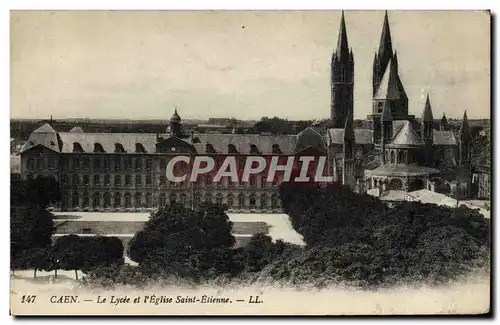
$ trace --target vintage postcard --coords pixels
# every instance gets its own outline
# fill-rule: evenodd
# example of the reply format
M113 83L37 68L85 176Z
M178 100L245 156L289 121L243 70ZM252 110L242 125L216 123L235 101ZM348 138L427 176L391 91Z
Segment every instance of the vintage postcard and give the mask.
M380 315L490 314L491 200L490 11L481 11L40 11L11 11L11 110L10 311L12 315Z

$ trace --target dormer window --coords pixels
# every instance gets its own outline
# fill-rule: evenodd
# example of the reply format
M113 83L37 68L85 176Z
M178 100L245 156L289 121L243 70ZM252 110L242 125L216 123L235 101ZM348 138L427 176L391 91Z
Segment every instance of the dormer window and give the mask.
M212 144L208 143L207 145L206 143L206 153L216 153L216 151Z
M76 142L74 142L73 145L73 152L80 153L84 152L84 151L80 143Z
M258 148L255 144L251 144L250 147L250 154L260 154L260 152Z
M201 143L201 139L200 141L199 137L195 137L193 140L193 143Z
M117 153L124 153L125 151L122 145L123 144L117 143L115 143L115 148L114 152Z
M272 147L272 153L275 154L282 154L282 152L278 144L273 144Z
M140 143L136 143L135 148L136 153L145 153L146 151L142 144Z
M103 153L105 152L101 144L99 143L94 143L94 148L93 152L96 153Z
M54 141L50 141L50 146L55 146L55 142Z
M235 146L236 145L230 144L228 146L228 153L231 154L237 154L238 152Z

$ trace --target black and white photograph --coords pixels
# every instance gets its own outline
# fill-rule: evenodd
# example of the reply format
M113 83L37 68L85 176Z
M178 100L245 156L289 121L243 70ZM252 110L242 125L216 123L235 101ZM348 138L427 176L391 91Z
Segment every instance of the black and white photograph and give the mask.
M486 315L491 313L491 179L491 12L487 10L20 10L10 10L10 314L14 316L118 315L159 316L236 316Z

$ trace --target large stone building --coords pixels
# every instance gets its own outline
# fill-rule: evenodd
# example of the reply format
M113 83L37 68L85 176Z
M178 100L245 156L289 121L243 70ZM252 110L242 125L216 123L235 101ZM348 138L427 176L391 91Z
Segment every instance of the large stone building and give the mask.
M176 155L210 155L218 163L228 155L244 157L258 155L268 159L272 156L311 155L328 157L326 174L358 191L374 188L411 191L426 188L445 192L464 184L467 191L471 179L470 152L470 133L465 113L458 139L449 128L444 116L439 123L435 123L429 96L425 102L421 121L409 114L408 99L398 71L398 57L393 49L387 13L384 20L380 45L374 59L372 84L373 88L372 112L367 118L368 128L353 128L354 52L349 48L345 20L342 13L338 42L331 61L331 128L309 127L296 135L222 134L183 132L181 118L175 110L165 133L88 133L77 126L69 132L56 132L48 123L33 131L21 151L21 174L23 178L47 175L55 177L62 186L61 210L133 211L152 208L175 201L194 207L204 200L226 204L230 212L281 212L278 188L280 177L269 185L264 174L251 178L249 182L232 183L226 178L214 184L209 175L195 182L172 183L166 180L166 165Z
M353 129L354 56L348 45L347 31L343 13L341 21L338 43L331 62L331 127L327 132L327 141L330 161L333 168L332 172L336 180L359 190L375 188L410 191L426 188L449 193L455 186L466 192L470 192L471 174L471 137L465 111L458 139L450 129L444 115L438 124L434 119L433 111L428 94L419 120L409 113L408 98L398 71L398 58L392 44L388 17L386 11L382 29L380 44L373 61L372 96L371 114L367 116L366 128Z

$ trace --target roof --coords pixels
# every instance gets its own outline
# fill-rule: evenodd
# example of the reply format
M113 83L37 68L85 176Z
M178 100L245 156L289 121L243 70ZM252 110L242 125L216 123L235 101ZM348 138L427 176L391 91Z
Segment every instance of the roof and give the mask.
M251 151L251 146L255 145L260 152L269 154L273 152L273 145L277 145L283 154L290 154L294 153L297 136L293 135L285 135L277 136L253 134L195 134L193 138L199 140L194 142L194 146L198 152L206 152L206 144L211 144L217 153L229 153L229 145L233 145L238 152L242 154L249 154Z
M378 197L380 200L385 201L404 201L406 196L407 192L399 190L395 190L381 191L377 188L375 188L367 190L367 194Z
M410 164L406 165L400 164L385 164L387 165L382 165L374 169L365 171L366 176L370 177L373 176L414 176L434 174L439 173L439 170L433 168L421 166Z
M181 120L181 119L177 111L177 110L176 108L171 118L170 119L171 122L180 122Z
M44 124L32 132L35 133L53 133L57 132L49 125L51 124L46 123Z
M69 132L78 133L82 133L84 132L82 128L78 126L76 126L72 128Z
M62 142L62 146L61 151L66 153L73 152L73 144L78 142L85 152L94 152L94 144L99 143L105 152L112 153L115 151L115 144L120 143L127 154L136 152L136 143L141 143L147 153L154 153L156 150L157 137L155 133L84 133L63 132L59 133Z
M375 94L374 99L388 99L395 100L407 97L401 81L398 74L396 65L392 59L389 63L385 71L380 84Z
M388 146L389 147L416 147L421 146L425 144L424 142L416 132L411 125L409 121L404 121L406 122L400 130L396 135Z
M433 133L433 143L437 145L457 145L457 142L455 136L451 130L447 131L434 130Z
M426 102L424 108L424 109L422 117L422 121L430 121L432 122L434 120L432 110L430 103L429 95L427 94Z
M355 141L356 144L372 144L372 130L368 129L354 129ZM345 132L343 128L332 128L328 129L328 133L329 137L328 138L329 144L343 144L344 136L344 132Z
M320 151L326 151L326 145L325 140L321 134L318 131L311 127L309 127L298 133L296 143L294 150L296 152L298 152L308 148L313 148Z

